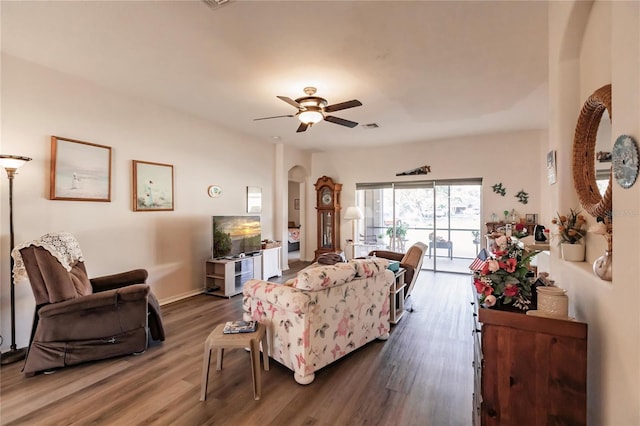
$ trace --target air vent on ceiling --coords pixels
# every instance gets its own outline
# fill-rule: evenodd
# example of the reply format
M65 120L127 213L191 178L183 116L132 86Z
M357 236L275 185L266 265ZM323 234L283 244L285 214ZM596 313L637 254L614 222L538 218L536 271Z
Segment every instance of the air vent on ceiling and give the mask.
M367 124L363 124L362 127L366 129L374 129L379 127L380 126L376 123L371 123Z
M220 7L230 2L232 0L201 0L206 4L210 7L210 8L215 9Z

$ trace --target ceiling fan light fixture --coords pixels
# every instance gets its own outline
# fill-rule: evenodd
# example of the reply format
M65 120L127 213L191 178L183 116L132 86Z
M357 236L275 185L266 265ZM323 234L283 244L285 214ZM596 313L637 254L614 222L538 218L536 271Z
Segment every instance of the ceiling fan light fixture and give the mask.
M320 97L314 96L316 89L312 87L305 87L304 91L307 96L298 98L294 100L286 96L275 96L298 110L295 115L281 115L254 119L254 121L285 117L297 117L301 123L296 131L297 133L304 132L313 125L323 120L332 123L351 128L358 126L357 122L344 119L327 114L355 107L362 106L362 103L356 99L329 105L326 99Z
M308 109L299 113L298 117L301 122L307 124L315 124L323 120L324 117L321 111L312 109Z

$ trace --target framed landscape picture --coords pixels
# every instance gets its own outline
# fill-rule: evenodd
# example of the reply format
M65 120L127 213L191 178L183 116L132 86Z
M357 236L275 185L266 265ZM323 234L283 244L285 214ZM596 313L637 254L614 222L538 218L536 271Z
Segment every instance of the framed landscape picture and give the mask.
M133 160L133 211L174 211L173 165L165 164Z
M50 193L50 199L55 200L111 202L111 147L70 139L52 136L51 142Z

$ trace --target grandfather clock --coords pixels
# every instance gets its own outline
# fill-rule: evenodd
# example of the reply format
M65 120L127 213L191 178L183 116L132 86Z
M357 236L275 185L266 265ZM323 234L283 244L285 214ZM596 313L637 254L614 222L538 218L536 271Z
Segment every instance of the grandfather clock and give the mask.
M315 252L315 260L323 253L335 252L339 252L340 232L339 222L341 206L340 205L340 195L342 184L336 183L329 177L323 175L315 184L317 195L316 207L317 211L317 225L318 231L317 236L318 248Z

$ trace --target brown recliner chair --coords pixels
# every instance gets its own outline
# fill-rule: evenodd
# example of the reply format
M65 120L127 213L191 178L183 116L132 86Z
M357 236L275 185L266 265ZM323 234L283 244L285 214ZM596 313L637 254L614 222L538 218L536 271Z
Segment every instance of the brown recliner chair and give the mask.
M409 296L413 288L422 265L425 254L428 248L423 242L417 242L408 249L406 253L401 253L385 250L374 250L369 253L369 256L374 256L396 261L399 261L401 267L405 268L405 282L406 286L405 293L405 298Z
M147 349L149 331L153 340L163 341L165 337L160 308L156 298L145 283L148 273L143 269L92 279L88 278L82 257L65 267L57 257L66 260L61 256L53 257L50 245L48 249L29 243L18 247L21 262L28 277L36 300L36 306L29 348L23 371L29 377L38 372L94 360L98 360L116 356L143 352Z

